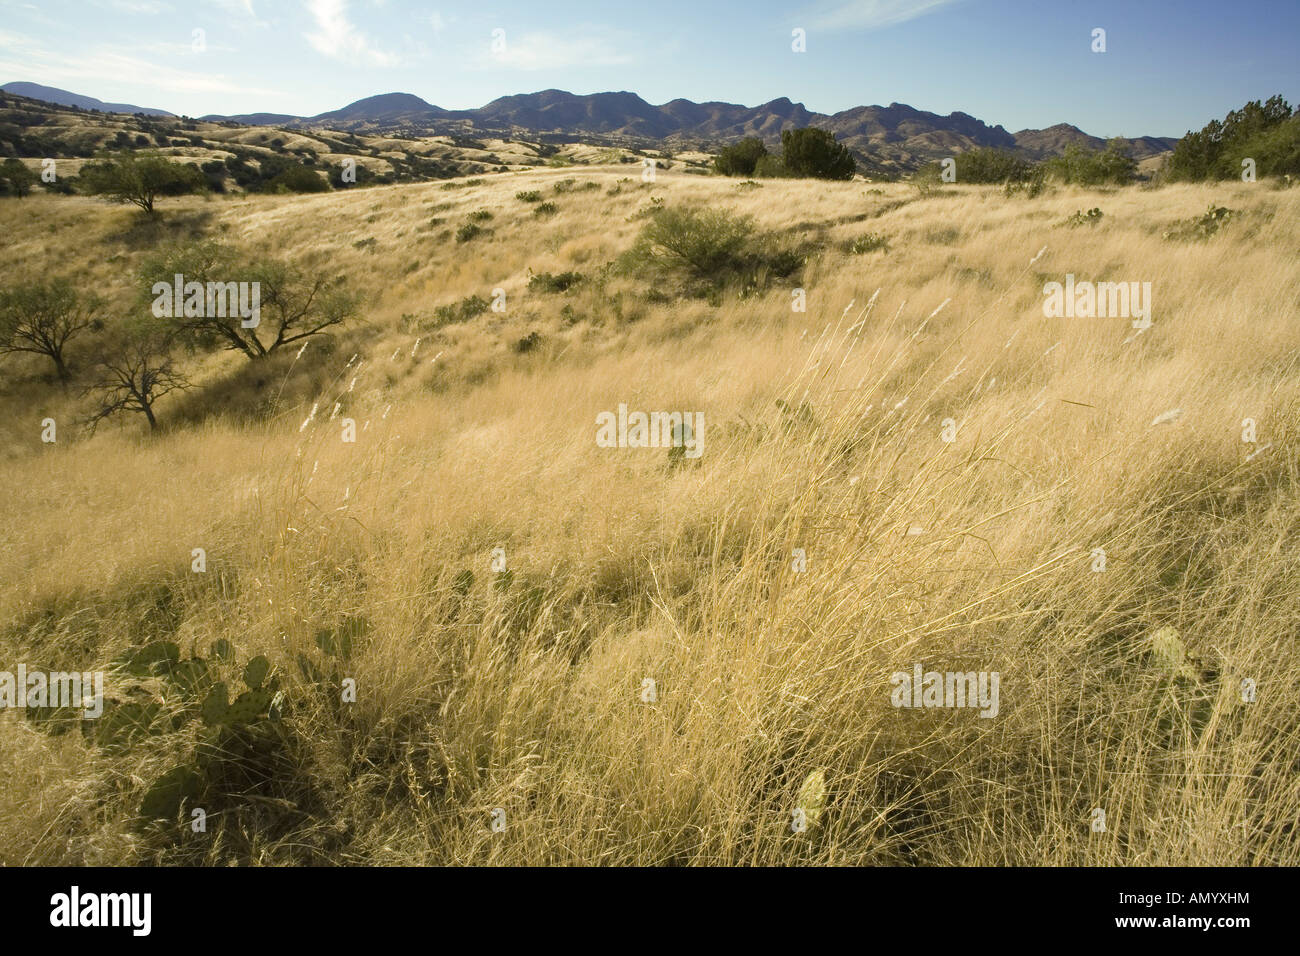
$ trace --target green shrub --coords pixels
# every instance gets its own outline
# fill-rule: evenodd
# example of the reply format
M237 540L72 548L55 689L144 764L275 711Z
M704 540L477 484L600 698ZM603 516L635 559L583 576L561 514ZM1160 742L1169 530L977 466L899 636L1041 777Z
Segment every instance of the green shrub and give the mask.
M481 296L472 295L456 303L440 306L434 310L435 326L440 326L456 322L466 321L487 311L490 306L490 301Z
M1015 182L1025 182L1031 178L1034 168L1032 163L1010 152L991 148L980 148L956 155L955 160L956 182L968 184L1001 184Z
M475 223L490 221L493 217L493 213L487 210L477 210L467 215L467 221Z
M722 149L714 159L713 166L721 175L736 176L753 176L758 161L769 154L763 141L755 137L747 137L739 142Z
M542 197L541 191L533 190L521 191L516 193L515 198L521 202L530 203L536 203L541 201Z
M286 191L297 193L317 193L329 191L330 187L327 181L317 172L301 165L294 164L289 166L270 180L270 186L274 189L282 189Z
M534 215L539 216L549 216L558 212L558 207L555 203L547 201L539 204L534 208Z
M642 231L642 240L651 255L681 264L698 277L706 277L734 264L755 230L751 217L741 217L724 210L662 209Z
M723 210L664 208L646 224L633 248L621 261L634 265L648 263L662 270L683 272L688 280L688 290L717 290L732 281L749 292L764 288L770 279L787 277L803 266L803 255L779 244L774 237L756 234L752 219Z
M813 127L807 127L802 129L782 131L782 163L792 176L802 177L842 180L852 179L856 168L856 163L846 147L836 141L831 132Z
M19 159L12 157L6 159L0 169L0 195L11 195L21 198L29 194L32 184L37 180L37 176Z
M455 233L456 241L462 243L470 241L489 232L476 224L472 222L466 222L459 227Z
M851 241L847 247L847 251L852 254L857 255L875 251L888 251L889 247L888 241L884 234L868 233Z
M1090 186L1108 185L1124 185L1132 182L1136 174L1136 163L1119 141L1113 139L1103 151L1089 150L1077 144L1068 145L1063 155L1046 161L1043 165L1045 173L1067 184Z
M585 277L580 273L572 271L555 274L547 272L537 273L530 276L528 284L529 289L543 292L554 293L564 292L583 281Z

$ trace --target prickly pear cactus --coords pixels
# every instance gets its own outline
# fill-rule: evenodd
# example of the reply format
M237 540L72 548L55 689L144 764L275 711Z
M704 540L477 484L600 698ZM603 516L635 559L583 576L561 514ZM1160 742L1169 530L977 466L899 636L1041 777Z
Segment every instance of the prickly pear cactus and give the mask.
M160 641L129 649L119 658L118 664L130 674L139 677L149 677L169 670L180 662L180 647L172 642Z
M198 658L179 662L171 666L167 675L169 680L180 694L193 698L201 698L206 690L211 684L211 672L206 662Z
M236 725L253 723L266 712L272 702L272 695L268 690L254 689L241 694L229 707L224 723Z
M270 671L270 664L264 656L258 656L249 661L244 670L243 677L245 684L250 688L254 690L260 689L266 677Z
M97 742L107 749L122 750L127 748L134 740L163 733L165 728L160 718L161 706L158 702L140 702L132 701L113 706L100 717L95 728Z
M205 724L212 726L220 725L227 721L230 705L227 685L223 682L219 682L212 687L200 708L200 715Z
M198 773L189 765L181 765L170 770L158 778L146 793L141 803L140 816L146 820L175 820L184 799L196 797L202 788L202 780Z

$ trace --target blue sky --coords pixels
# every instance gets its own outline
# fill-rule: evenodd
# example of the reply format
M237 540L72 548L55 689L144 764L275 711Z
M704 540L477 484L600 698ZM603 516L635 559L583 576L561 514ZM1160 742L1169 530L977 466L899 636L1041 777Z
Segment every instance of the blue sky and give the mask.
M1070 122L1095 135L1179 135L1250 100L1281 92L1294 105L1300 98L1300 0L1231 4L1218 0L709 0L602 0L484 0L474 3L423 3L400 0L0 0L0 82L27 80L97 97L193 115L263 111L313 115L380 92L408 91L447 109L476 107L502 95L556 87L578 93L628 89L657 104L678 97L756 104L784 96L825 114L857 105L900 102L942 114L959 110L1012 131ZM791 30L806 30L807 52L791 51ZM1093 28L1106 30L1106 53L1091 52ZM505 51L492 49L494 29L504 31ZM203 30L203 49L195 50L194 30Z

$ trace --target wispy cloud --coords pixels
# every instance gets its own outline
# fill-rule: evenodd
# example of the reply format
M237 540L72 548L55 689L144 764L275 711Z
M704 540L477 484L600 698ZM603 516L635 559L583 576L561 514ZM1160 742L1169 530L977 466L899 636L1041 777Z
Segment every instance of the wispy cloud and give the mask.
M633 58L630 54L620 51L620 38L610 31L597 31L588 29L575 32L555 33L547 31L539 31L516 36L507 31L504 52L492 52L491 37L485 36L483 40L483 57L476 65L482 69L502 68L527 71L562 69L578 67L602 67L630 63Z
M253 6L253 0L206 0L207 3L225 10L230 13L250 18L256 21L261 21Z
M168 3L157 0L93 0L94 5L121 13L144 15L155 15L172 11L173 7Z
M838 0L810 8L807 12L812 28L827 30L873 30L895 25L920 17L951 5L960 0L846 0Z
M281 97L280 91L245 86L220 73L184 70L144 59L119 50L91 50L73 55L56 52L46 48L38 41L24 35L0 31L0 74L49 85L60 86L106 99L130 99L130 95L118 96L113 92L125 77L146 76L155 89L196 93L231 93ZM138 105L166 108L164 103L143 103Z
M399 56L380 50L349 20L346 0L305 0L305 6L315 23L315 31L306 34L306 38L315 50L326 56L346 63L385 67L398 65L402 60Z

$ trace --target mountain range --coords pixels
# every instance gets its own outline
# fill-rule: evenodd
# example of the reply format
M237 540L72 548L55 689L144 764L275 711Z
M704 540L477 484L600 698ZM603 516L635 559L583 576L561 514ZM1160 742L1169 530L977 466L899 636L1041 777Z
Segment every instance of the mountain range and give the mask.
M984 146L1010 150L1035 160L1061 154L1072 143L1091 149L1102 149L1107 142L1064 122L1043 130L1028 129L1013 133L962 112L940 115L901 104L859 106L832 114L817 113L784 97L752 107L732 103L678 99L657 106L628 91L579 95L555 89L500 97L478 109L446 110L409 93L395 92L366 97L335 110L308 117L269 113L203 116L200 120L304 130L322 128L369 134L522 137L568 140L578 137L606 143L713 149L747 136L757 136L770 146L778 145L782 130L813 126L827 129L846 145L869 171L913 170L929 161ZM168 115L165 111L102 103L92 98L27 83L9 83L0 89L47 101L96 109ZM1121 141L1139 161L1174 148L1176 138L1144 136Z
M60 89L29 82L15 81L0 86L0 91L63 106L69 106L109 113L140 113L145 115L161 117L171 117L176 115L161 109L146 108L120 103L108 103L89 96L74 93Z

